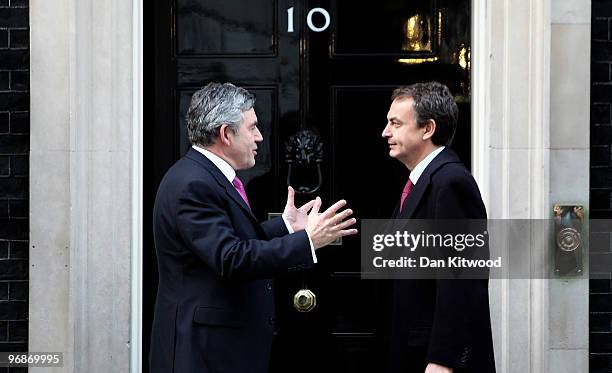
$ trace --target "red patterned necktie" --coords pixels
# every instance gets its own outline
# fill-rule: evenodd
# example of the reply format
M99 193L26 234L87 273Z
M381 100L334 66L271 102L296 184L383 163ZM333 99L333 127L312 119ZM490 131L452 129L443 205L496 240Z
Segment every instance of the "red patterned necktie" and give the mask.
M235 187L240 195L250 209L250 206L246 192L244 188L244 186L241 180L236 176L233 180L232 183Z
M400 211L401 213L403 209L403 205L405 201L408 196L414 185L410 179L409 179L405 185L402 192L400 202Z

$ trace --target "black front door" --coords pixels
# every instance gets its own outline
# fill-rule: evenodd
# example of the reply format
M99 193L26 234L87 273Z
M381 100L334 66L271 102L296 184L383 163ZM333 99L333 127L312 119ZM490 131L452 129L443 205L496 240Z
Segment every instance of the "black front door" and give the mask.
M164 173L189 147L184 126L184 118L191 94L209 81L230 81L248 89L257 95L256 110L264 139L254 169L241 173L254 210L261 220L284 209L287 181L300 191L297 202L304 202L319 194L327 205L341 198L347 199L357 218L383 218L389 216L398 199L408 172L389 156L386 144L381 138L392 90L398 86L420 81L437 80L447 84L455 95L460 109L460 123L453 147L469 168L470 160L470 0L384 0L358 3L346 0L305 1L276 0L157 0L148 4L146 11L146 120L145 222L149 223L156 189ZM277 335L272 358L272 372L374 372L380 370L380 326L382 316L377 281L360 280L359 237L351 237L317 252L320 264L315 271L276 278L277 314ZM157 277L150 222L145 228L144 361L147 357ZM308 312L299 312L294 305L294 294L308 288L316 297L316 306Z

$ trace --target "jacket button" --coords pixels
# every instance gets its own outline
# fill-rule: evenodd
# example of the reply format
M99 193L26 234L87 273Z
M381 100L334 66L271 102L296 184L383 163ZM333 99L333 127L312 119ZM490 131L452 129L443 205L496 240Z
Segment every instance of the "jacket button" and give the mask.
M273 290L272 289L272 284L268 282L266 285L266 289L269 291Z
M275 322L275 318L273 317L269 317L269 319L268 320L270 325L273 326L274 326Z

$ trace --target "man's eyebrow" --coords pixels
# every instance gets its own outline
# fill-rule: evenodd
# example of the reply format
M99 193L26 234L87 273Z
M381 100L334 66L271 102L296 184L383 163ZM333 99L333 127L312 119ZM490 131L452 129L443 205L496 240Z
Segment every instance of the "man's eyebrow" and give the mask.
M394 121L401 122L398 117L392 116L394 117L387 118L388 121Z

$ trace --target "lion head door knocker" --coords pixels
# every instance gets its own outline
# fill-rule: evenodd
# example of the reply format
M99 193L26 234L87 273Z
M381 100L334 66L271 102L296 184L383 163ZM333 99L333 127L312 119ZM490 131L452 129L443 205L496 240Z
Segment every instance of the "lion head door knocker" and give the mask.
M304 194L311 194L319 190L322 185L322 177L321 164L323 161L323 144L317 134L311 130L301 130L289 137L285 144L285 161L288 165L287 185L292 185L297 193ZM313 174L316 174L317 178L316 184L311 182ZM298 176L296 170L300 169Z

